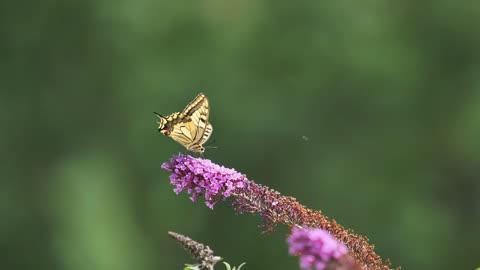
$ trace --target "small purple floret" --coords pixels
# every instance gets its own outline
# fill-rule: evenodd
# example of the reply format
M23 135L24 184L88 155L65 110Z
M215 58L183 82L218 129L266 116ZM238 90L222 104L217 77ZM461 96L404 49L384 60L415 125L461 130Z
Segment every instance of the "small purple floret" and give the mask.
M204 195L206 205L212 209L217 201L229 197L235 190L244 188L249 181L246 176L232 169L226 168L213 163L209 159L196 158L184 154L180 154L172 157L170 161L162 164L161 168L171 172L170 179L170 183L175 186L174 191L177 194L184 190L191 195L190 199L194 201L199 197Z
M296 227L292 229L292 233L287 240L289 245L289 253L292 255L300 256L300 265L302 269L311 269L322 270L326 268L328 264L337 261L348 252L348 249L341 243L336 240L331 234L324 230L320 229L300 229Z

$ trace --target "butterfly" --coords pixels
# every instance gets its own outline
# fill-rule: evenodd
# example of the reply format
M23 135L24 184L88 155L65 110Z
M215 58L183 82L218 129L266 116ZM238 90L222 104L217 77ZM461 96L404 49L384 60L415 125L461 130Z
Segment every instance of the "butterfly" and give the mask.
M175 112L165 117L157 113L154 113L160 118L158 131L165 135L170 137L177 142L185 147L189 151L197 153L202 153L206 150L203 145L209 138L213 131L213 127L208 121L210 109L207 97L201 92L195 99L188 104L182 112Z

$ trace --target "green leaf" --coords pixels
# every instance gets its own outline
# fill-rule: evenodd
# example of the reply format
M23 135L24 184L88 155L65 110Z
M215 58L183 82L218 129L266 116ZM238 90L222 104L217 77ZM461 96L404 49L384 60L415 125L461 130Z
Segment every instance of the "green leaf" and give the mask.
M245 262L244 262L238 266L237 270L239 270L247 263Z
M186 264L186 268L185 266L184 270L198 270L201 269L197 266L199 265Z
M231 270L231 266L226 262L223 262L225 265L227 269L227 270Z

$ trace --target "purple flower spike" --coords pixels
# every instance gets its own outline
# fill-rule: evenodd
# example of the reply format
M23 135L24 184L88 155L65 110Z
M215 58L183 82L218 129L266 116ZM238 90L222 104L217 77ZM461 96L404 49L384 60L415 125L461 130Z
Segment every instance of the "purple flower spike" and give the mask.
M194 201L199 197L205 195L205 202L208 207L213 209L214 205L218 200L228 198L237 188L243 188L246 184L250 182L244 175L232 169L226 168L213 163L209 160L200 158L195 158L191 156L183 154L172 157L170 161L163 164L161 167L171 173L170 178L170 183L175 186L174 191L177 194L186 189L191 196L191 200Z
M374 252L374 246L369 243L367 238L357 234L325 216L320 210L312 210L299 203L295 198L283 195L267 186L256 183L237 171L215 164L208 159L196 158L183 154L179 154L171 158L169 162L163 163L162 168L170 172L170 180L177 194L184 190L190 195L190 199L194 201L199 197L204 196L206 205L212 209L218 201L230 198L231 204L237 213L261 215L265 232L272 232L278 224L285 224L291 228L300 226L313 229L293 229L292 234L289 238L290 253L300 256L300 264L303 269L317 269L358 270L366 269L373 270L392 270L390 260L384 260Z
M320 229L301 229L295 227L288 239L289 249L289 254L300 256L300 265L302 269L311 270L309 269L324 270L330 265L341 262L342 257L347 254L348 250L343 244L339 242L331 235L327 231Z

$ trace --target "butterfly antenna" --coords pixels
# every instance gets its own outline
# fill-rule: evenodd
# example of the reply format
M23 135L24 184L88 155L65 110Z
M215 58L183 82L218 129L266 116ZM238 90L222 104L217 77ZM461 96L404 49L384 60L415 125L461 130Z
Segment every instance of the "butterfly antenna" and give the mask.
M156 112L153 112L154 114L162 118L166 118L164 117L160 114Z
M218 149L218 147L216 146L211 146L214 142L215 144L215 139L213 139L210 143L204 146L205 148Z
M204 146L206 147L212 145L214 143L215 143L216 140L214 139L209 143Z

